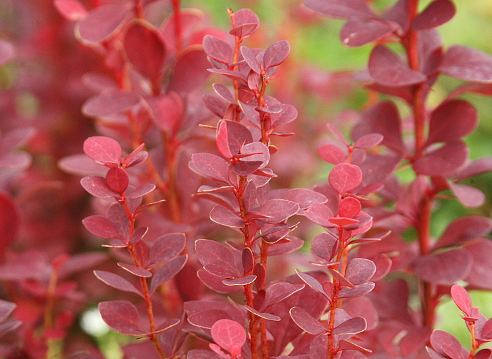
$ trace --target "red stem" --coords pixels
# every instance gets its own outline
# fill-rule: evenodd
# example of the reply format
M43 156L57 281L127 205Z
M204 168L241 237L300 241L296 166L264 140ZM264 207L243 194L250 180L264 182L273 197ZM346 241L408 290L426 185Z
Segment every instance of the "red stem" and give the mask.
M172 0L172 3L174 15L174 27L175 35L176 51L178 55L181 51L182 47L181 24L180 11L180 0Z

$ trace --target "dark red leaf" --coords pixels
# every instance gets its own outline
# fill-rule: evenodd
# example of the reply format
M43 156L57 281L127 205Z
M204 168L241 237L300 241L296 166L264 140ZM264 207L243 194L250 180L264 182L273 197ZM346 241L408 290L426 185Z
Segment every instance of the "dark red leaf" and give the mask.
M232 346L236 345L240 348L246 341L246 332L242 325L241 325L235 321L228 319L220 319L212 325L211 330L211 335L214 341L224 349L230 351Z
M248 275L244 277L240 277L232 279L225 279L221 282L228 286L242 286L253 283L257 278L257 276L255 275Z
M3 322L14 310L17 306L15 303L10 302L0 299L0 322Z
M108 170L106 177L106 181L107 185L110 190L122 195L128 187L129 183L129 177L125 170L117 167L113 167Z
M464 166L468 157L468 153L469 151L467 145L462 141L453 141L445 143L442 147L431 151L419 158L415 162L413 167L416 173L431 176L441 176L446 177L451 176L459 171L460 168Z
M465 185L458 184L448 181L448 184L450 189L456 197L463 205L467 207L474 208L481 206L485 201L485 196L483 192L477 188Z
M193 349L189 351L188 350L187 357L189 359L223 359L223 357L209 350L197 349Z
M192 155L191 160L189 164L190 169L199 174L217 181L225 183L229 183L228 175L229 173L229 164L222 158L216 155L207 153L197 153Z
M364 135L358 138L355 143L354 146L356 148L365 149L377 146L378 145L383 141L384 137L384 136L378 133L369 133L371 134Z
M301 284L293 284L285 282L277 282L272 284L267 287L264 300L262 305L259 310L263 311L269 307L289 297L295 293L303 289L305 285Z
M360 201L355 198L351 197L347 197L347 198L342 199L339 204L339 214L341 217L345 217L354 218L360 213L361 209L361 205Z
M363 258L354 258L348 263L346 271L345 276L349 281L355 285L358 285L366 282L371 279L375 272L376 272L376 268L375 264L371 260Z
M348 288L344 288L340 291L339 298L352 298L361 297L367 294L373 290L375 285L373 282L368 282L358 285L356 285L354 289Z
M473 161L464 167L456 176L456 181L461 181L467 178L471 177L487 172L492 171L492 158L488 157L484 157L486 158L481 158Z
M270 313L262 312L259 311L253 308L246 305L243 306L250 312L261 318L271 321L281 321L281 318L278 316Z
M302 329L310 334L316 335L325 332L326 330L325 326L319 322L316 318L312 317L307 311L300 307L293 307L290 311L290 315L293 321Z
M241 53L244 59L250 68L257 74L261 74L262 69L261 65L253 51L249 48L245 46L241 46Z
M492 338L492 319L488 319L484 325L482 329L482 330L480 338L483 339L491 340ZM470 304L470 312L471 310L471 302ZM464 312L467 313L471 313L469 312ZM453 299L454 301L454 297L453 295ZM455 302L456 304L456 299Z
M257 15L251 10L247 8L243 8L234 13L234 27L229 33L242 39L247 37L255 32L259 26L260 21Z
M492 350L487 348L486 348L477 352L472 358L473 359L490 359L492 356Z
M143 268L133 265L125 263L118 262L117 265L122 268L128 272L133 274L134 275L139 277L148 278L152 276L151 272Z
M225 86L217 83L212 85L216 93L230 104L236 104L236 101L233 94L232 94L230 89Z
M414 264L413 268L416 274L423 280L436 284L450 285L461 279L464 279L468 274L472 266L473 258L467 249L459 248L435 254L420 257Z
M254 265L254 258L253 253L250 248L244 248L242 252L242 260L244 272L244 274L246 274L253 271Z
M320 233L313 238L311 245L311 251L314 256L328 263L332 262L333 259L336 254L338 246L337 240L332 236L327 233Z
M139 289L138 289L132 284L127 280L120 276L110 272L98 270L97 269L94 273L98 279L110 286L117 289L128 292L131 292L143 297L143 295Z
M109 188L105 179L105 178L98 176L88 176L81 179L81 185L87 192L96 197L103 198L109 198L117 196L117 194Z
M383 45L377 45L372 51L370 56L368 65L369 73L376 83L391 87L398 87L411 85L424 82L427 79L425 75L409 68L395 53Z
M202 47L197 45L195 46L190 46L181 52L176 62L175 67L168 85L168 91L173 91L179 94L189 92L203 85L209 77L209 71L206 71L210 65L206 55Z
M449 142L454 140L458 140L472 132L476 128L478 121L478 116L477 111L473 105L467 101L463 100L451 100L443 103L433 111L430 118L428 139L426 144L430 144L440 142Z
M467 277L464 279L469 285L488 290L492 290L492 262L490 259L490 254L492 250L492 242L487 238L483 238L465 243L464 248L470 252L473 258L473 263Z
M452 299L458 308L464 313L468 315L471 313L472 306L472 302L470 297L467 291L462 287L458 285L453 285L450 290Z
M445 357L453 359L464 359L462 346L456 338L450 334L441 330L434 330L430 338L431 344L434 350L439 354Z
M285 61L290 51L290 47L289 43L285 40L280 41L276 42L268 47L264 54L263 59L263 68L265 71L272 67L276 66L280 64Z
M152 84L159 84L163 74L162 71L166 56L166 49L162 40L156 30L150 26L150 24L143 22L134 22L127 30L123 40L123 44L127 57L130 62L139 73L151 80Z
M226 65L228 65L232 62L233 56L233 51L230 45L225 41L219 38L212 35L206 35L203 39L203 48L207 55L213 59Z
M341 195L351 191L358 187L362 181L362 171L358 166L346 163L340 163L333 168L330 173L328 177L329 182L332 187Z
M365 318L359 317L355 317L347 320L342 323L334 328L333 327L332 333L336 335L345 334L356 334L361 332L365 330L367 326L367 324Z
M369 7L367 3L363 0L332 0L328 1L320 0L308 0L305 4L305 6L312 10L316 11L334 18L338 18L347 19L353 17L373 17L374 14Z
M159 237L154 241L150 249L149 257L145 265L151 265L153 264L166 262L176 257L182 252L186 245L186 239L184 234L180 233L174 233L170 234L166 234Z
M230 210L222 206L218 205L213 208L210 213L210 219L215 222L224 226L236 228L243 228L245 225L243 219L236 214Z
M228 121L224 120L219 123L217 131L217 146L222 156L226 158L231 158L235 155L241 154L242 152L243 146L254 141L251 133L248 128L240 123L233 121Z
M121 239L121 236L112 221L103 216L99 215L92 215L82 220L83 224L88 231L95 235L103 238L114 239Z
M345 161L347 157L346 153L341 149L338 146L330 144L326 144L319 147L318 152L319 156L324 160L329 163L336 165L345 162Z
M149 105L152 112L152 118L155 124L162 130L168 132L175 131L182 120L184 115L184 106L181 98L176 92L170 92L165 95L158 97L147 98L146 100Z
M129 12L129 3L111 3L102 5L90 11L77 25L77 31L82 40L89 43L100 43L110 38L122 27L125 19Z
M220 275L224 277L242 277L243 273L242 268L238 268L236 259L241 259L241 254L235 255L235 250L223 244L211 240L201 239L195 242L196 253L201 264L210 272L216 275Z
M434 28L439 26L447 22L453 18L456 12L455 7L452 1L448 0L435 0L428 5L420 14L413 19L411 26L413 30L425 30Z
M110 327L125 335L142 335L145 331L142 327L137 309L132 303L122 300L116 301L108 301L99 303L98 307L102 318Z
M181 255L169 261L163 265L156 271L152 277L150 289L151 295L160 285L169 280L179 272L184 266L187 260L188 256L186 255Z
M90 269L103 262L107 259L107 255L102 253L94 252L89 253L82 253L71 255L67 262L60 268L59 273L59 279L63 279L75 273L83 272L84 271Z
M300 207L300 208L304 209L308 207L313 204L321 204L327 202L327 198L322 194L318 192L312 190L301 188L294 188L290 189L283 194L282 199L288 200L297 203Z
M73 21L77 21L82 19L87 15L87 11L83 5L79 1L75 0L54 0L54 5L60 14L68 20Z
M154 184L146 183L143 184L133 189L130 189L126 194L126 198L129 199L136 199L144 196L149 193L153 191L156 187Z
M87 138L84 142L83 147L84 152L91 158L96 162L104 165L108 164L111 166L115 166L119 164L121 156L121 148L118 142L111 138L103 136L95 136Z
M224 294L230 294L235 293L244 292L244 288L241 286L228 286L223 283L224 277L213 274L207 271L202 269L197 272L197 275L202 282L204 284L211 289L216 292Z
M406 335L402 338L399 344L400 349L402 356L408 357L408 356L413 354L422 349L429 341L430 336L432 331L430 328L422 327L415 327L410 329Z
M268 217L266 218L261 218L261 221L274 224L284 222L289 218L297 213L299 209L299 205L296 203L288 200L282 199L272 199L268 201L262 206L258 213L259 214Z
M272 256L286 254L294 252L303 246L304 241L296 237L292 236L286 236L285 238L273 244L269 245L267 250L268 256Z
M333 223L329 220L334 217L332 211L326 205L322 204L313 204L307 208L307 210L303 214L315 223L320 225L324 227L334 227Z
M306 273L300 272L300 271L296 269L297 274L301 279L304 282L310 287L319 293L320 293L326 297L327 299L331 301L331 293L326 293L323 286L318 280Z
M136 105L140 100L140 96L133 92L124 92L120 90L112 90L106 91L89 99L83 106L82 111L86 116L95 117L103 117L113 115L127 110Z
M352 17L345 23L340 32L340 39L344 45L352 47L358 47L375 41L389 34L398 28L392 23L380 18L372 17Z
M460 45L453 45L445 52L444 57L440 66L439 70L443 73L450 76L467 81L488 83L492 81L492 56L474 48Z

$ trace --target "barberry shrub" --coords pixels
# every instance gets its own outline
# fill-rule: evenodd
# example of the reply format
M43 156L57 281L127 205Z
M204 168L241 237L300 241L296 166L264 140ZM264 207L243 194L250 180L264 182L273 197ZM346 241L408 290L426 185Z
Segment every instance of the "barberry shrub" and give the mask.
M478 127L478 111L466 94L492 95L492 56L471 47L459 45L444 46L437 28L454 18L457 6L450 0L384 2L357 0L312 0L286 5L291 27L285 24L275 40L251 8L222 9L229 27L215 28L202 10L182 8L180 1L140 0L49 0L7 4L6 29L14 27L19 35L0 39L0 64L3 75L0 151L0 277L3 281L0 308L0 357L5 358L102 358L115 355L81 331L79 317L94 305L107 326L121 335L121 358L257 359L378 358L491 358L492 351L485 346L492 340L492 323L473 305L467 289L492 290L491 243L487 236L492 229L484 193L471 185L470 178L492 171L492 158L482 157L470 160L466 138ZM328 21L319 14L343 20L339 41L348 48L365 46L368 50L367 68L328 74L312 69L296 56L295 28ZM437 307L450 297L461 312L471 344L467 349L452 335L437 328ZM331 122L314 118L313 97L330 103L366 92L367 101ZM476 210L454 218L439 219L438 214L451 201ZM453 87L437 100L430 96L446 87L440 84L451 77ZM43 60L41 70L33 66L32 56Z

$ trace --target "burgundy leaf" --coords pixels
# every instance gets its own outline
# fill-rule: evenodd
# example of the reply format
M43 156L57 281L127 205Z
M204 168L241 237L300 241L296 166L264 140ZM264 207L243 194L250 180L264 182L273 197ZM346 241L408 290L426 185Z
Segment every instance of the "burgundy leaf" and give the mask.
M366 319L367 326L366 330L370 330L376 328L379 323L379 318L376 309L372 303L371 299L364 297L354 298L344 303L344 310L352 317L362 317Z
M216 155L207 153L196 153L192 155L191 160L189 164L190 169L199 174L217 181L225 183L229 183L228 175L229 171L229 164L222 158Z
M121 148L118 142L112 138L101 136L95 136L87 138L84 142L83 147L84 152L91 158L96 162L102 164L118 165L120 161L121 155Z
M232 61L233 55L233 51L230 45L225 41L219 38L212 35L206 35L203 39L203 46L204 50L208 56L215 60L224 64L229 65Z
M392 87L406 86L424 82L427 79L425 75L409 68L398 56L384 45L377 45L372 51L370 56L368 65L369 73L376 83Z
M467 291L462 287L458 285L453 285L450 290L452 299L458 308L464 313L468 315L471 313L472 307L472 302L470 297Z
M456 338L450 334L441 330L434 330L430 338L430 341L433 348L439 354L445 357L453 359L464 359L462 346Z
M334 328L333 327L332 333L336 335L345 334L356 334L361 332L365 330L367 326L367 324L365 318L359 317L355 317L347 320L342 323Z
M303 289L305 285L301 284L293 284L285 282L279 282L271 284L267 287L265 295L264 301L260 309L262 311L271 306L289 297L295 293Z
M307 311L300 307L293 307L290 311L290 315L293 321L302 329L310 334L316 335L325 332L326 330L325 326L319 322L316 318L312 317Z
M77 24L78 26L77 31L82 40L89 43L100 43L112 37L123 25L126 17L129 11L129 4L125 3L113 3L102 5L92 10Z
M267 249L268 256L272 256L286 254L294 252L303 246L304 241L296 237L292 236L286 236L285 238L273 244L268 246L268 251Z
M240 324L235 321L228 319L220 319L212 325L211 330L211 335L214 341L224 349L230 351L232 346L237 346L240 348L246 341L246 332L244 328Z
M0 299L0 322L3 322L14 310L17 306L15 303L10 302Z
M251 49L245 46L241 46L240 50L243 57L246 62L251 69L252 70L257 74L261 74L262 69L261 65L256 56Z
M467 178L471 177L487 172L492 171L492 158L488 157L480 158L471 162L462 169L456 176L456 181L461 181Z
M431 328L421 327L416 327L409 330L407 334L402 338L399 344L400 348L401 354L406 357L415 353L423 348L429 341L430 336L432 331Z
M186 239L184 234L180 233L174 233L170 234L166 234L159 237L154 241L151 247L148 260L146 264L149 265L159 263L167 262L176 257L183 251L186 245Z
M110 272L97 270L94 273L98 279L110 286L117 289L128 292L131 292L143 297L143 295L140 290L139 290L132 284L127 280L120 276Z
M326 205L322 204L314 204L310 206L304 213L305 216L315 223L320 225L324 227L334 227L333 223L329 220L334 217L332 211Z
M224 277L213 274L207 271L202 269L197 272L197 276L202 282L204 284L209 288L216 292L224 294L230 294L235 293L244 292L244 288L241 286L228 286L223 283Z
M462 80L487 83L492 81L492 57L488 54L473 48L460 45L452 45L446 52L439 68L440 71L445 74Z
M473 241L467 242L464 246L471 254L473 258L473 263L469 272L464 280L471 286L488 290L492 290L492 261L490 261L490 254L492 250L492 244L489 238L482 238Z
M439 26L447 22L453 18L456 12L455 6L452 1L448 0L435 0L428 5L420 14L413 19L411 26L413 30L424 30L434 28Z
M475 353L475 355L471 358L476 359L490 359L492 355L492 350L487 348L485 348Z
M320 293L326 297L327 299L331 301L331 296L325 292L323 286L318 280L306 273L300 272L300 271L296 269L296 272L299 277L304 282L310 287L319 293Z
M201 239L195 242L196 253L201 264L209 271L217 275L221 275L224 277L241 277L243 272L237 268L235 255L233 249L223 244L211 240ZM214 270L209 270L211 268Z
M125 170L117 167L113 167L108 170L106 175L106 179L107 185L110 190L115 192L121 195L125 192L129 184L129 179L128 175Z
M168 91L173 91L179 94L189 92L203 85L209 77L209 72L207 71L209 64L207 57L201 46L190 46L181 52L177 59L175 67L168 85Z
M224 226L236 228L243 228L245 225L243 219L236 214L230 210L222 206L218 205L213 208L210 213L210 219L215 222Z
M117 265L122 268L128 272L133 274L134 275L139 277L148 278L152 276L151 272L143 268L133 265L125 263L118 262Z
M107 183L105 178L98 176L89 176L82 178L80 182L82 186L87 192L96 197L103 198L110 198L118 195L108 187Z
M414 170L419 174L431 176L441 176L445 177L450 176L458 172L461 167L463 167L467 160L469 151L467 145L462 141L454 141L445 143L442 147L431 151L416 160L414 164Z
M120 237L126 240L129 239L130 225L127 214L121 204L114 202L110 207L107 213L107 217L113 224L117 231L120 235Z
M281 321L281 318L278 316L273 314L262 312L259 311L253 308L246 305L244 307L250 312L261 318L271 321Z
M95 117L103 117L113 115L127 110L139 103L140 97L137 93L131 92L124 92L120 90L112 90L106 91L89 99L82 107L82 111L86 116Z
M371 260L363 258L354 258L348 263L345 275L345 277L352 283L356 285L362 284L370 280L376 271L376 266Z
M274 224L286 221L290 217L296 214L299 209L299 205L296 203L288 200L282 199L272 199L268 201L263 205L258 213L259 214L268 217L266 218L261 218L261 221Z
M229 33L242 39L243 39L252 34L256 31L259 26L260 21L257 15L251 10L247 8L243 8L234 13L234 27Z
M341 149L338 146L330 144L326 144L319 147L318 152L319 156L325 161L332 164L337 165L337 164L345 162L345 161L347 157L346 153Z
M244 274L246 274L252 272L254 267L254 258L253 253L250 248L244 248L242 252L242 261L244 270Z
M481 206L485 201L485 196L483 192L477 188L465 185L456 184L448 181L448 185L450 189L456 197L463 205L467 207L474 208Z
M492 339L492 319L488 319L482 328L481 339L485 339L490 340ZM471 302L470 304L470 310L471 312ZM465 312L465 313L469 313L470 312ZM454 296L453 299L454 301Z
M217 146L222 156L226 158L231 158L235 155L241 154L242 152L243 146L254 141L251 133L248 128L240 123L232 121L228 121L224 120L219 123L217 131Z
M183 101L177 93L173 92L169 92L168 94L157 97L146 98L147 103L149 104L153 121L162 130L168 132L175 131L184 115L184 108Z
M305 6L312 10L316 11L331 17L338 18L347 19L353 17L373 17L374 14L369 7L367 3L363 0L332 0L328 1L322 0L309 0L305 2Z
M271 115L272 127L276 127L285 124L289 123L295 120L298 116L298 110L294 106L287 104L281 104L280 107L281 107L281 111L279 114L275 114ZM278 131L274 133L278 134Z
M329 267L328 269L332 276L335 284L336 281L338 285L342 288L347 288L354 289L355 287L350 281L346 279L344 275L342 275L338 270Z
M263 70L267 70L270 68L278 65L285 61L290 51L290 47L289 43L285 40L280 41L276 42L268 47L264 54L263 59Z
M476 128L478 121L478 116L477 111L474 106L467 101L463 100L451 100L445 102L433 111L430 118L428 139L426 144L430 144L440 142L449 142L454 140L458 140L472 132Z
M312 190L301 188L294 188L290 189L283 194L282 199L288 200L296 203L303 209L308 207L313 204L321 204L327 202L327 198L322 194L318 192Z
M225 279L221 282L228 286L242 286L253 283L257 278L257 276L255 275L248 275L244 277L240 277L232 279Z
M145 331L142 327L137 309L132 303L122 300L115 301L108 301L99 303L98 307L102 318L110 327L125 335L139 335L144 333Z
M54 5L60 14L68 20L73 21L77 21L82 19L87 15L87 11L83 5L79 1L75 0L55 0Z
M162 284L170 279L178 273L184 266L187 260L188 256L186 255L181 255L169 261L163 265L156 271L152 277L151 282L150 290L151 294Z
M365 149L377 146L378 145L383 141L384 137L384 136L378 133L369 133L371 134L364 135L358 138L355 143L354 146L356 148Z
M347 198L342 199L339 204L339 215L342 217L355 218L360 213L361 209L361 205L360 201L355 198L351 197L347 197Z
M339 298L354 298L363 296L370 292L374 289L375 284L372 282L368 282L358 285L356 285L354 289L349 288L345 288L341 290L339 294Z
M233 95L229 89L225 86L221 84L213 84L212 86L217 94L229 103L232 104L236 104L236 101Z
M221 356L209 350L199 349L191 349L187 354L187 358L190 359L223 359L223 356Z
M426 281L437 284L450 285L461 279L464 279L468 274L472 265L473 259L469 252L465 249L459 248L435 254L420 257L414 264L414 271L420 278Z
M149 193L153 191L156 187L154 184L146 183L143 184L133 189L130 189L126 194L126 198L129 199L136 199L144 196Z
M151 80L152 84L159 84L162 76L162 68L164 64L166 55L166 49L162 40L156 30L146 23L142 22L134 22L126 31L123 41L124 48L129 61L139 73Z
M99 215L93 215L88 217L87 217L82 221L84 225L88 231L95 235L103 238L114 239L121 239L121 236L112 221L103 216Z
M396 30L396 26L390 22L374 17L352 17L345 23L340 32L340 39L344 45L352 47L358 47L378 40Z
M336 239L332 236L327 233L320 233L313 238L311 245L311 251L314 256L327 262L330 263L333 259L336 254L338 247L338 243Z
M326 126L330 131L339 141L345 145L349 145L348 144L343 134L333 125L329 123Z
M358 187L362 181L362 171L358 166L346 163L340 163L333 168L330 173L328 177L329 182L332 187L341 195L351 191Z

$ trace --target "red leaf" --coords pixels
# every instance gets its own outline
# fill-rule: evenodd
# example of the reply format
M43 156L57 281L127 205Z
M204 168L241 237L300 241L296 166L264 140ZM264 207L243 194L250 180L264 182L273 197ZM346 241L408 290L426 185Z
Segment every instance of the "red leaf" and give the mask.
M384 137L384 136L378 133L369 133L371 134L364 135L357 139L354 145L355 148L365 149L373 147L378 145L383 141Z
M253 138L251 133L247 127L237 122L224 120L219 123L217 131L217 145L218 149L222 156L229 159L236 155L242 153L242 149L244 145L248 144L253 142Z
M146 100L150 107L152 112L152 118L155 124L162 130L168 132L176 131L176 130L183 118L184 114L184 108L182 99L176 92L170 92L165 95L158 97L147 98Z
M461 181L467 178L471 177L487 172L492 171L492 158L488 157L484 157L486 158L481 158L473 161L464 167L456 176L456 181Z
M15 303L10 302L0 299L0 322L3 322L14 310L17 306Z
M230 89L225 86L224 85L215 83L212 86L217 94L225 100L230 104L232 104L236 105L236 101Z
M16 205L10 195L6 193L0 192L0 231L1 235L0 244L0 257L4 258L3 257L4 251L7 246L15 239L18 231L19 221L19 213Z
M268 286L265 293L265 297L262 305L259 310L263 311L269 307L289 297L295 293L303 289L305 285L301 284L293 284L285 282L277 282Z
M423 348L428 342L432 331L430 328L422 327L415 327L410 329L406 335L402 338L399 344L402 356L407 357L415 353Z
M124 92L120 90L112 90L106 91L89 99L83 106L82 111L86 116L95 117L103 117L113 115L127 110L136 105L140 100L140 96L133 92Z
M152 276L151 272L143 268L133 265L125 263L118 262L117 265L125 270L130 273L134 275L139 277L148 278Z
M6 63L11 60L15 57L15 49L13 45L9 42L2 40L0 40L0 66Z
M474 48L458 45L454 45L449 47L445 54L439 69L442 73L462 80L487 83L492 81L492 56Z
M227 277L242 277L244 271L236 265L238 261L242 264L241 255L238 251L237 257L235 254L235 250L223 244L211 240L201 239L195 242L196 253L200 262L205 268L208 271L216 275Z
M213 208L210 213L210 219L215 222L224 226L236 228L243 228L245 225L243 219L236 214L230 210L222 206L218 205Z
M340 32L340 39L345 46L356 47L364 45L377 40L389 34L398 28L392 23L376 17L352 17L345 23Z
M154 184L146 183L143 184L133 189L130 189L126 194L126 198L129 199L136 199L144 196L149 193L153 191L156 187Z
M258 213L259 214L268 217L259 219L264 222L273 224L280 223L285 221L289 218L297 213L299 209L299 205L297 203L283 199L271 199L266 202L266 204L262 206Z
M473 258L473 263L467 277L463 279L471 286L492 291L492 262L490 259L490 253L492 253L492 244L489 238L481 238L473 241L467 242L464 246L471 254Z
M329 1L321 0L308 0L305 4L305 6L312 10L316 11L334 18L338 18L347 19L353 17L373 17L374 14L369 7L367 3L363 0L333 0Z
M186 255L181 255L169 261L163 265L156 271L152 277L151 282L150 291L152 295L154 292L160 285L169 280L179 272L184 266L187 260L188 256Z
M143 295L140 290L139 290L132 284L127 280L120 276L110 272L97 270L94 273L98 279L110 286L117 289L128 292L131 292L143 297Z
M247 8L243 8L234 13L234 27L229 33L233 35L243 39L252 34L256 31L259 26L260 21L257 15L251 10Z
M121 148L118 142L112 138L101 136L94 136L88 138L84 141L83 148L84 152L91 158L96 162L104 165L108 163L111 167L116 166L120 163L121 153Z
M369 73L376 83L391 87L398 87L411 85L424 82L427 79L425 75L409 68L398 56L384 45L377 45L372 51L370 56L368 65Z
M326 205L322 204L314 204L307 208L307 210L303 214L311 220L311 221L324 227L334 227L333 223L329 220L334 217L332 212Z
M176 257L182 252L186 245L186 236L182 233L173 233L171 234L166 234L159 237L154 241L150 249L149 256L146 265L166 262Z
M143 21L139 22L134 22L127 30L123 40L123 44L127 57L129 61L139 73L151 80L152 84L159 84L162 77L162 68L164 64L166 56L166 49L163 42L155 29Z
M365 318L359 317L355 317L347 320L342 323L334 328L333 327L332 333L336 335L345 334L356 334L361 332L365 330L367 326L367 324Z
M466 162L469 150L465 143L461 141L446 142L443 146L429 152L416 160L413 167L416 173L431 176L441 176L446 177L451 176L459 171L459 170Z
M474 106L467 101L463 100L451 100L443 103L433 111L430 118L428 139L426 144L430 144L440 142L449 142L454 140L458 140L472 132L476 128L478 121L478 116L477 111Z
M473 258L467 249L459 248L444 252L420 257L416 261L413 266L415 272L421 279L435 284L450 285L461 279L464 279L468 274L472 266Z
M110 327L125 335L139 335L145 332L140 321L140 318L136 307L130 302L122 300L116 301L108 301L99 303L98 307L102 318Z
M428 5L419 15L414 18L411 24L411 28L414 30L425 30L434 28L439 26L447 22L453 18L456 12L455 6L452 1L448 0L435 0Z
M108 170L106 177L106 181L107 185L110 190L122 195L128 187L129 183L129 179L128 175L125 170L117 167L113 167Z
M229 183L228 175L229 173L229 164L222 158L216 155L207 153L197 153L192 155L191 160L189 164L190 169L199 174L217 181L225 183Z
M82 19L87 15L87 11L83 5L79 1L75 0L54 0L54 5L60 14L68 20L73 21L77 21Z
M347 267L345 275L346 279L350 281L352 284L357 285L362 284L366 282L371 279L376 271L376 266L371 260L363 258L353 258L349 263Z
M354 218L360 213L361 209L361 203L355 198L351 197L347 197L347 198L342 199L339 204L339 216L343 217Z
M299 327L310 334L316 335L325 332L326 330L325 326L319 322L316 318L312 317L307 311L300 307L293 307L289 312L292 319Z
M362 181L362 171L358 166L346 163L340 163L333 168L330 173L328 179L331 186L341 195L351 191L358 187Z
M463 350L462 346L456 338L450 334L441 330L434 330L430 338L431 344L434 350L439 354L445 357L453 359L464 359Z
M213 274L204 269L197 271L197 275L202 282L204 284L211 289L216 292L224 294L230 294L235 293L244 292L244 288L241 286L228 286L223 283L224 277Z
M123 25L125 19L129 11L129 4L113 3L111 4L104 4L90 11L78 24L77 31L82 40L91 43L100 43L107 40L117 32Z
M338 243L336 239L332 236L327 233L320 233L313 238L311 245L311 251L314 256L328 263L332 262L333 259L337 252L338 248Z
M189 92L203 85L209 77L210 72L206 70L210 67L206 54L201 46L190 46L181 52L178 58L168 86L168 91L173 91L179 94Z
M285 61L290 51L290 47L289 43L285 40L280 41L276 42L268 47L264 54L263 59L263 68L265 71L272 67L276 66L280 64Z
M241 46L240 50L243 57L247 64L251 69L253 71L257 74L261 74L262 69L261 65L256 56L254 52L249 48L245 46Z
M318 152L319 156L325 161L334 165L345 162L345 161L347 157L346 153L341 149L338 146L330 144L326 144L319 147Z
M301 279L303 281L310 287L323 295L329 300L331 301L331 293L326 293L323 286L318 280L311 276L306 273L300 272L300 271L296 269L297 274Z
M485 201L485 196L483 192L477 188L465 185L456 184L452 182L448 181L448 184L450 189L456 197L463 205L467 207L474 208L481 206Z
M223 279L222 283L228 286L242 286L253 283L257 278L257 276L255 275L246 275L248 276L229 279Z
M472 306L472 302L470 297L467 291L462 287L458 285L453 285L450 290L452 299L458 308L464 313L468 315L471 313Z
M212 35L206 35L203 39L203 48L207 55L213 59L226 65L228 65L232 62L233 56L233 51L230 45L225 41L219 38Z
M368 282L358 285L356 285L354 289L348 288L344 288L340 291L339 298L352 298L361 297L367 294L373 290L375 286L376 285L372 282Z
M100 215L92 215L82 220L83 224L89 232L100 237L110 239L121 239L121 237L112 221Z
M327 198L322 194L318 192L312 190L301 188L288 189L283 195L282 199L288 200L296 203L303 209L307 208L313 204L321 204L327 202Z
M221 319L214 323L211 328L211 335L214 341L224 349L231 352L231 347L235 345L241 347L246 341L246 332L244 328L240 324L235 321L228 319Z

